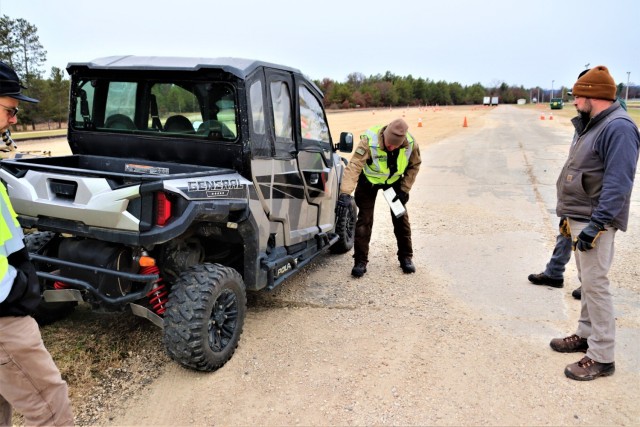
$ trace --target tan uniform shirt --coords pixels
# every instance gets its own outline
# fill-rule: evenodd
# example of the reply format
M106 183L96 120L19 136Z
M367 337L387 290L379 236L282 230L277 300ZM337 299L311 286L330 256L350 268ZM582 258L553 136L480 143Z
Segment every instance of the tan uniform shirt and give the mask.
M361 137L360 141L345 171L340 188L340 193L352 194L356 187L359 176L366 163L371 157L369 142L367 137ZM421 158L418 143L414 139L413 148L409 159L409 163L403 175L400 179L401 190L407 193L409 193L418 173L421 163ZM386 127L382 127L378 135L378 140L382 142L383 138L382 133ZM409 143L406 139L401 147L408 147Z

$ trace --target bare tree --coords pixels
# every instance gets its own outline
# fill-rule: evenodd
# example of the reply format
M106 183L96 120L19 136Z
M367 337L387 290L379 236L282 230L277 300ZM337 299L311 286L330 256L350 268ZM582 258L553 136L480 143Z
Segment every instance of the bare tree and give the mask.
M357 72L352 72L354 73L350 73L347 77L347 83L351 85L354 89L357 89L361 87L366 78L363 73Z

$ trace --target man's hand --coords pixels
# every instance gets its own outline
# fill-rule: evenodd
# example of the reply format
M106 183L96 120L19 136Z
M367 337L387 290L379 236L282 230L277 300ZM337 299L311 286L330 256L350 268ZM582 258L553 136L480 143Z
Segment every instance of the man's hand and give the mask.
M352 202L352 196L348 194L344 193L340 194L338 199L337 204L340 207L350 207Z
M596 245L595 243L597 239L602 232L606 231L603 225L596 222L592 220L581 232L578 237L573 243L573 248L574 252L576 249L582 252L587 251L593 249Z
M396 200L400 200L400 202L404 205L406 205L409 200L409 193L405 192L401 190L396 190L396 195L392 201L395 202Z
M339 195L336 207L336 218L342 218L347 216L351 207L352 203L352 196L345 193Z
M571 238L571 234L570 227L568 222L568 218L564 216L560 218L559 227L559 232L563 237L567 238Z

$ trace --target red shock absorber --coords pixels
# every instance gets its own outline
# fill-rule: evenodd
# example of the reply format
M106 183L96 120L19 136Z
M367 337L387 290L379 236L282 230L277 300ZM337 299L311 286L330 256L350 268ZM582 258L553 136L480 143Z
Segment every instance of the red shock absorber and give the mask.
M154 312L159 315L162 316L166 310L166 304L168 300L168 292L165 286L162 282L162 278L159 278L155 283L153 288L146 296L149 298L149 302ZM140 267L140 274L146 275L157 274L159 275L159 268L154 265L152 266Z
M66 289L70 287L66 284L60 281L56 281L53 286L55 290Z

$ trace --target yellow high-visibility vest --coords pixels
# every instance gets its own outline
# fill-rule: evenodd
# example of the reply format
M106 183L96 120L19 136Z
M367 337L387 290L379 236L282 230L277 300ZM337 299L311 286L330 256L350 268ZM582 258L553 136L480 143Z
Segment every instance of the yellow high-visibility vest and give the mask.
M364 136L368 138L369 147L371 154L371 161L364 165L363 171L369 181L373 184L379 185L384 184L391 184L399 180L408 166L410 157L414 146L414 138L407 132L407 139L410 146L399 148L397 160L397 169L392 176L387 163L387 158L388 154L384 149L378 137L379 133L383 126L379 125L371 128L366 131Z
M25 246L23 240L24 236L15 212L12 206L5 187L0 181L0 302L5 300L10 291L18 271L8 263L8 257L9 255L22 249Z

